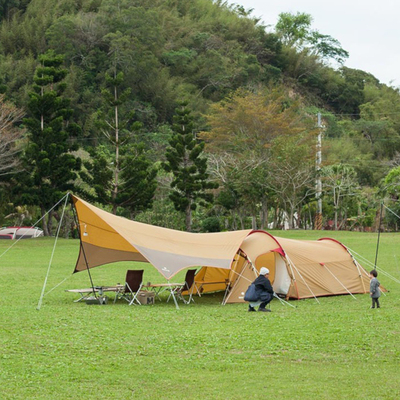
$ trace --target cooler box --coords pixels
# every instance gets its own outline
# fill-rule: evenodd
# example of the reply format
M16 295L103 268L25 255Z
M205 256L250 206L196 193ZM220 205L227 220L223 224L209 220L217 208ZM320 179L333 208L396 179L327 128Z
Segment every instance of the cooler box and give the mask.
M140 304L145 305L154 304L155 298L155 293L151 291L140 291L138 294L137 298L140 303Z

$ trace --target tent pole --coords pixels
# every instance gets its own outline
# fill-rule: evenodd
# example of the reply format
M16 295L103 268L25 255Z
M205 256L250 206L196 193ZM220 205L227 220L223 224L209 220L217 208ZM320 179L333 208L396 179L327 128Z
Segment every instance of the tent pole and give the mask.
M65 211L66 206L67 204L69 193L65 196L65 201L63 209L61 218L59 222L57 231L55 241L52 252L48 267L47 272L42 290L40 298L38 303L37 310L40 310L41 307L47 282L50 271L50 269L54 255L55 250L57 242Z
M362 276L360 268L360 266L357 261L347 247L346 246L346 250L347 252L350 256L352 260L354 265L356 266L358 273L360 279L363 287L364 293L367 293Z
M297 293L297 298L299 301L299 294L296 279L291 262L287 255L285 253L285 258L287 261L287 262L285 261L285 264L288 264L291 270L293 284Z
M359 264L357 263L353 257L354 256L352 256L354 264L356 265L358 271L359 277L361 280L362 285L363 287L364 293L367 293L367 291L365 287L364 282L362 278L362 274L361 273Z
M243 266L241 272L239 273L235 271L231 270L234 274L238 275L238 277L235 282L234 286L230 289L230 292L235 288L240 278L242 277L247 280L247 278L243 276L243 272L248 265L250 265L252 268L254 272L256 277L257 277L257 271L253 264L247 255L243 253L242 257L244 257L246 261L246 262ZM228 295L226 291L226 295L224 297L222 305L225 305L229 297L229 293Z
M307 283L304 279L302 275L296 267L291 261L289 257L286 254L286 257L291 265L291 266L295 268L296 271L299 275L303 282L307 287L317 302L320 303L315 295Z
M383 206L383 202L381 202L380 213L378 229L378 235L377 244L375 260L375 264L374 268L376 269L377 263L378 254L380 238L381 226L382 218Z
M87 270L91 284L92 290L95 298L97 299L97 295L95 290L92 278L85 251L85 249L84 249L81 237L81 231L79 222L77 216L76 210L74 206L75 205L72 205L72 209L74 217L75 222L78 230L80 242L80 247L82 251L84 258Z
M225 302L228 295L229 287L231 285L227 284L224 295L221 305L225 305L226 304ZM241 256L238 251L238 253L235 255L237 256L236 261L234 258L235 264L234 262L234 267L236 268L238 261ZM237 272L231 268L228 275L228 283L230 280L231 276L231 272Z
M226 302L229 298L230 294L236 286L238 282L240 277L242 277L242 273L245 268L246 268L248 264L250 264L248 260L247 259L245 264L244 262L242 269L240 273L239 273L235 271L231 271L238 276L233 286L230 290L228 286L227 288L222 302L222 305L226 305ZM246 279L248 278L243 277ZM228 294L228 290L229 290L229 293Z

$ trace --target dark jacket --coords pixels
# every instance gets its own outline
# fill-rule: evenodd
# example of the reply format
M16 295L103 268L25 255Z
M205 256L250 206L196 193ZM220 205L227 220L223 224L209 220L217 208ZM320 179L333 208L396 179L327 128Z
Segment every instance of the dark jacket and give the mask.
M371 298L379 298L381 294L379 289L380 283L377 279L378 278L372 278L370 282L370 294Z
M274 293L271 283L268 278L267 278L263 275L259 275L253 282L256 287L257 294L259 298L259 300L263 301L270 300L272 297Z

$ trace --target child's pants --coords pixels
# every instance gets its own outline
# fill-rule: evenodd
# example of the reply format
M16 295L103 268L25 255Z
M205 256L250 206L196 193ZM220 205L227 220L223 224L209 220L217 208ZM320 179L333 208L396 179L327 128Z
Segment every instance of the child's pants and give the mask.
M372 298L372 308L375 308L375 303L378 309L379 307L380 309L379 299L380 298Z

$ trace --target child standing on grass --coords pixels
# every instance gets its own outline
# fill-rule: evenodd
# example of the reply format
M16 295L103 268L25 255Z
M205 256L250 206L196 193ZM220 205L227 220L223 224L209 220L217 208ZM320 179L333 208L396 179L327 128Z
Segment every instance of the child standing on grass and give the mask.
M378 275L377 271L375 269L370 272L370 280L371 278L370 285L370 296L372 299L372 304L371 308L375 308L375 303L378 309L379 307L380 309L379 298L381 294L379 288L380 284L380 283L377 279L377 275Z

